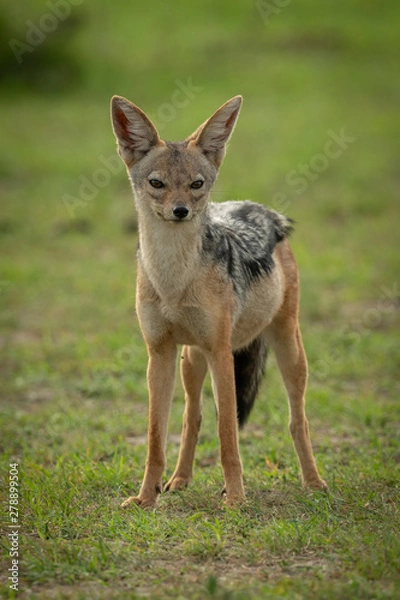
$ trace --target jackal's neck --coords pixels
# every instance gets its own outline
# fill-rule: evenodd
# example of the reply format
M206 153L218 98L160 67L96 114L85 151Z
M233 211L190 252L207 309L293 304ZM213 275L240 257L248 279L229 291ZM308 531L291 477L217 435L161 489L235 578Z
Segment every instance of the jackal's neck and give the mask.
M139 215L139 259L142 266L159 296L165 300L178 301L198 274L201 261L202 234L203 222L199 217L187 222L171 222L155 219L154 215L150 218Z

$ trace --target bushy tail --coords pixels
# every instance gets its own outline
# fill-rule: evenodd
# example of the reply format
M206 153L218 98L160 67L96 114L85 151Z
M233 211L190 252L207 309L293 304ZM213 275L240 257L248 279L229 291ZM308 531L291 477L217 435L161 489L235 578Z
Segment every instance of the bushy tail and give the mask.
M261 336L257 338L247 347L234 352L234 362L237 406L237 411L239 427L243 426L247 420L253 406L263 375L264 375L268 349L264 337Z

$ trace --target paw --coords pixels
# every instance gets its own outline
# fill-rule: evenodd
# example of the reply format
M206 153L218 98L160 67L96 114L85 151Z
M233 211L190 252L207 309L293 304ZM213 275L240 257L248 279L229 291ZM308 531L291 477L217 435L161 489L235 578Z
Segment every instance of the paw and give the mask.
M245 495L244 491L240 491L236 493L231 493L227 496L226 487L224 487L221 494L224 500L225 505L228 507L233 507L231 508L237 507L244 503L246 498L245 499Z
M180 477L178 476L172 476L170 480L167 483L164 488L164 491L176 491L181 490L187 488L191 481L189 478Z
M310 480L304 482L304 486L310 489L318 491L328 491L328 486L326 482L322 479L319 478Z
M235 508L241 506L245 501L245 496L244 494L242 495L233 495L225 496L225 500L224 501L225 505L229 508Z
M144 509L151 508L155 507L157 498L149 498L137 496L138 497L132 496L122 502L121 507L122 508L127 508L129 505L134 504Z

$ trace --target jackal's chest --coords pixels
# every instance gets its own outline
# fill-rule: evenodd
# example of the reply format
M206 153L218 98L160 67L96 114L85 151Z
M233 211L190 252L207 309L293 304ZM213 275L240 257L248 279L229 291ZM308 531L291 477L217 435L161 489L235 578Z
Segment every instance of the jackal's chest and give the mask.
M193 329L197 330L200 327L204 327L206 320L206 316L203 309L199 306L176 303L166 303L160 302L159 307L160 317L171 327L176 327L180 326L189 329Z
M210 335L210 319L208 313L201 307L193 305L191 306L183 306L180 308L175 308L167 306L162 306L162 314L168 324L172 335L177 343L181 344L199 344L203 345Z
M228 314L230 310L229 299L231 295L231 288L224 283L215 268L202 267L192 270L191 278L187 277L189 282L183 285L183 277L175 279L171 278L169 286L161 286L159 280L153 281L151 277L152 273L148 274L145 269L138 269L137 311L143 333L147 341L151 343L156 343L168 336L178 344L209 346L219 322L222 313Z
M168 302L160 300L153 302L147 302L141 303L138 307L138 314L144 335L147 340L154 343L168 336L172 338L176 344L197 345L205 345L210 334L210 315L201 306L180 302Z

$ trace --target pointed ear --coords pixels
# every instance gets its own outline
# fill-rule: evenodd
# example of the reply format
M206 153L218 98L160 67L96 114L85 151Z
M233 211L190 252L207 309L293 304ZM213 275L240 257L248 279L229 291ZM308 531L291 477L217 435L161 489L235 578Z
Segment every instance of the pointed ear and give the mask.
M222 106L201 126L187 139L189 146L198 146L210 161L218 168L221 166L226 150L226 145L233 131L242 103L242 96L238 95L228 101Z
M113 128L118 144L118 150L121 157L128 167L137 162L155 146L163 144L154 125L142 110L126 99L120 96L113 96L111 103L111 117Z

